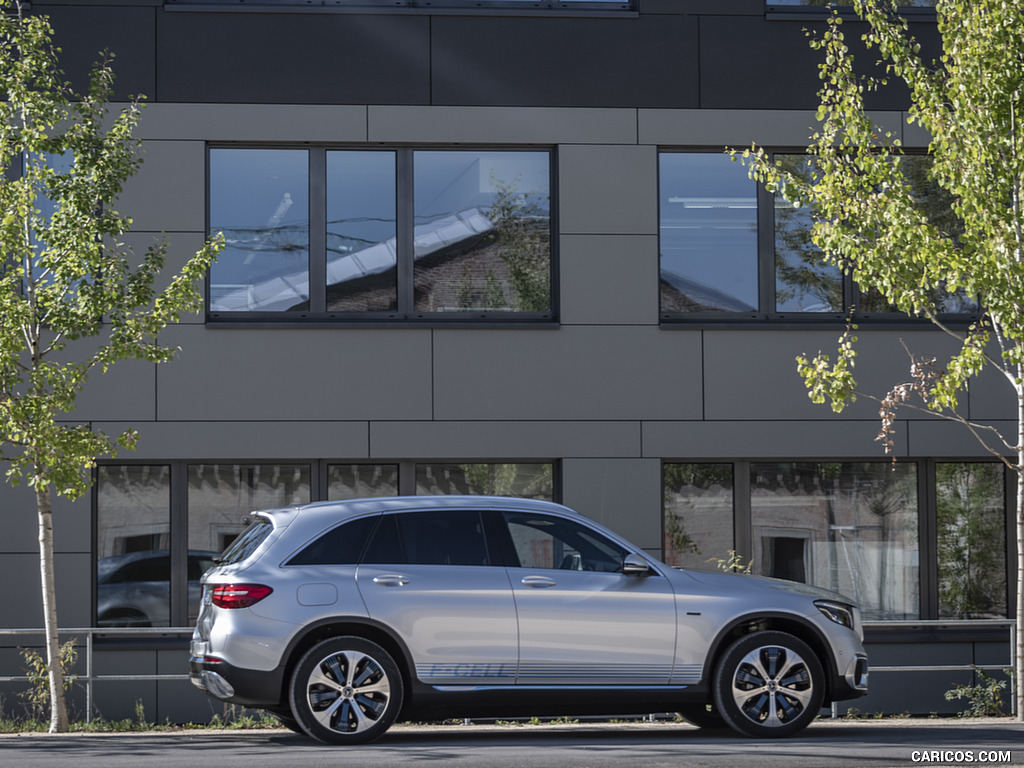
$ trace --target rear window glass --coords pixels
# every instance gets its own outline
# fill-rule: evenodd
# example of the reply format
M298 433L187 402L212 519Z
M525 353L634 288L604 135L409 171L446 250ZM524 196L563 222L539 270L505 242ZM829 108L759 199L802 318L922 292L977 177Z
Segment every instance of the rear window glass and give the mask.
M246 559L253 553L272 531L273 525L268 518L259 517L246 528L221 555L218 560L219 564L224 565L237 563Z
M357 564L369 537L380 516L370 516L357 519L335 527L320 536L288 561L286 565L328 565Z

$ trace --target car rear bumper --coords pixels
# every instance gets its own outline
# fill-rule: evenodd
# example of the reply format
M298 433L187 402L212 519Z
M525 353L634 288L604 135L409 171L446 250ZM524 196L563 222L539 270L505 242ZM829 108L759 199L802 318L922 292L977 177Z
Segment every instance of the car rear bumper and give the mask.
M227 702L244 706L261 708L279 706L283 697L284 667L267 671L243 669L213 657L203 657L191 656L189 660L189 672L191 683L213 697Z

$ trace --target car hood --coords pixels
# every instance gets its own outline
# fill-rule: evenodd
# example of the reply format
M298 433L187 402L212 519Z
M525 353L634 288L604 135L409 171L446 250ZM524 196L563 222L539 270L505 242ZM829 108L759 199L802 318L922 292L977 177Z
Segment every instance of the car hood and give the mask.
M729 590L741 590L747 592L755 590L782 591L822 599L830 599L853 605L854 601L836 592L798 582L747 574L685 569L677 569L693 580L710 586L716 589Z

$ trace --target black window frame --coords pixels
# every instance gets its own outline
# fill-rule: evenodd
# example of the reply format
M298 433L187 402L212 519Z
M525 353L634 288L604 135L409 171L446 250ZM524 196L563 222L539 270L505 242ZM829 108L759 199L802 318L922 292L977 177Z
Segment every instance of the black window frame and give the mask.
M552 472L551 501L560 502L562 497L560 459L530 457L522 459L475 457L471 459L419 459L377 460L342 458L308 458L206 459L199 457L185 459L110 459L100 462L93 471L93 483L91 488L90 575L91 607L90 620L97 628L98 586L97 564L100 551L99 533L100 529L99 486L100 467L113 466L167 467L168 473L169 510L170 600L170 625L167 629L169 637L191 630L188 620L188 581L189 561L188 538L190 518L188 500L190 467L203 464L240 465L300 465L310 467L310 502L330 501L330 468L335 465L350 466L356 465L397 467L398 486L394 495L417 496L417 466L422 465L451 464L549 464ZM483 510L484 532L493 566L502 564L503 551L499 547L490 514ZM149 647L162 642L153 635L141 635L125 640L125 635L117 634L104 642L126 642L131 647ZM298 547L285 561L300 552L327 531L323 531ZM244 535L254 521L250 516L245 529L239 535Z
M559 267L558 254L559 232L556 147L547 145L390 145L287 143L209 142L206 147L205 231L211 234L211 152L215 150L302 150L307 152L309 199L308 310L276 311L236 311L210 310L211 272L207 271L204 288L206 324L211 327L293 327L300 325L307 327L466 327L553 328L559 325ZM426 312L415 310L414 280L415 264L414 156L418 152L474 152L545 153L548 157L550 308L547 312L493 311ZM397 309L393 311L332 311L327 309L327 215L327 154L332 151L393 153L395 159L397 283Z
M940 614L939 595L939 556L936 466L943 464L988 464L1003 467L1004 505L1004 559L1007 621L1015 620L1016 592L1016 563L1015 511L1016 475L997 459L980 456L958 456L920 457L898 458L900 464L914 465L917 479L917 539L919 550L919 616L902 623L921 621L943 621L955 626L968 627L978 619L945 617ZM868 458L849 457L831 458L827 456L715 459L662 458L661 470L662 509L661 530L664 539L668 518L665 502L666 466L677 464L727 465L731 467L733 481L732 516L733 549L745 563L753 557L754 545L751 491L751 466L758 464L802 463L817 464L833 463L841 464L876 463L889 461L876 456ZM881 625L901 623L884 620L870 622ZM715 559L728 553L712 553Z
M756 193L758 307L756 311L727 312L723 311L663 311L659 300L659 317L662 328L725 327L739 329L771 328L776 329L791 329L815 327L832 328L850 322L863 323L895 329L919 329L931 326L931 321L926 317L915 318L899 312L865 311L860 309L861 290L849 273L843 273L843 306L849 308L840 312L776 311L775 214L775 195L757 182ZM661 282L661 186L660 157L667 154L706 154L720 152L720 148L698 147L666 147L658 148L659 289ZM943 313L939 316L952 328L966 328L981 318L983 311L967 313ZM806 147L775 146L764 149L772 160L777 155L807 155ZM919 156L926 154L925 150L904 149L904 155Z

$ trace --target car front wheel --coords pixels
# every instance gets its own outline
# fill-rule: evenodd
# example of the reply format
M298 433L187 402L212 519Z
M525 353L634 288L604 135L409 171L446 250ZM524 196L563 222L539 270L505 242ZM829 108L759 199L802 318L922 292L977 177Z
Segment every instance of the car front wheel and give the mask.
M382 735L395 720L401 708L403 696L403 683L398 667L388 652L375 643L358 637L337 637L320 642L304 654L293 672L290 689L290 706L295 719L304 732L315 739L332 744L352 744L370 741Z
M715 708L729 726L745 735L758 738L790 736L805 728L817 715L822 705L824 693L824 674L818 658L806 643L787 633L775 631L762 631L741 637L731 644L723 655L714 676Z

